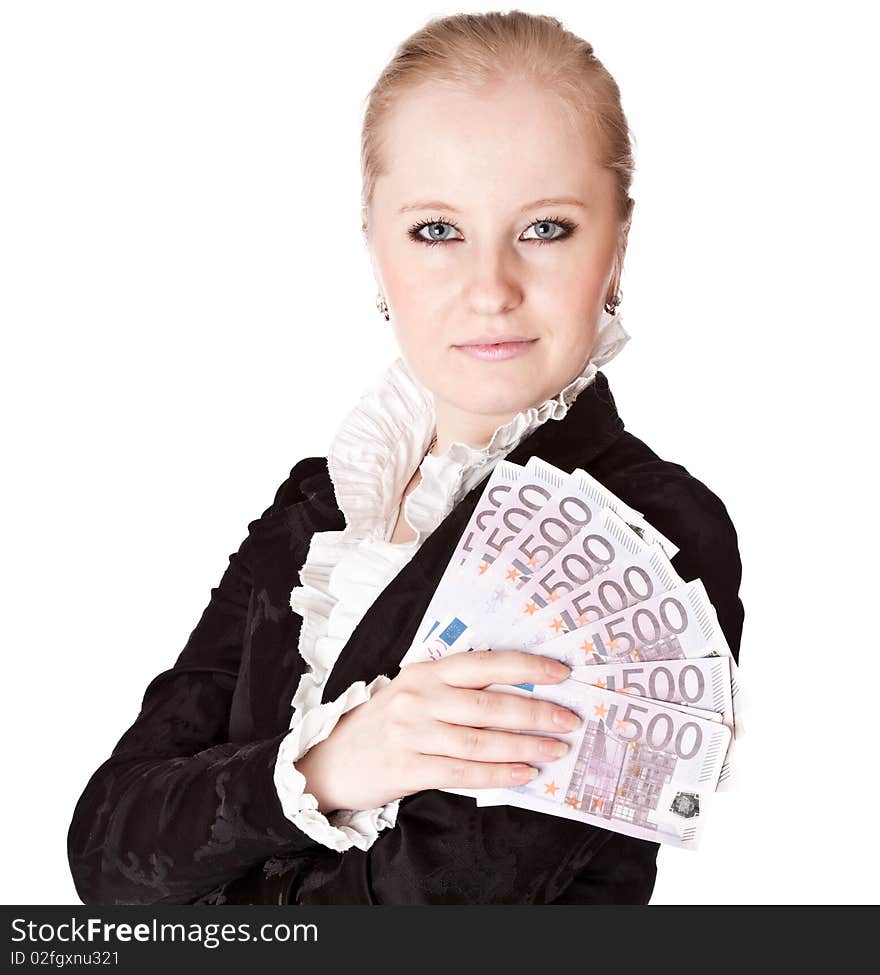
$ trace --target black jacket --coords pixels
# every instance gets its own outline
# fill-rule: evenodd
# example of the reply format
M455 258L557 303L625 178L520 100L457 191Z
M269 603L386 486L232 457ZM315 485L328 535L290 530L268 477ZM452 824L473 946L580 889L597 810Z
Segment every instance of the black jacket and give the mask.
M306 836L283 815L272 777L278 746L290 727L292 698L306 664L297 649L301 620L289 603L314 532L345 528L323 456L300 459L234 555L174 666L155 677L146 689L140 714L90 780L75 807L68 835L69 862L78 895L86 904L217 903L379 904L646 903L654 887L657 845L578 822L509 806L476 807L473 800L434 789L403 798L396 827L382 830L370 850L338 853ZM702 578L735 656L739 649L744 612L738 595L741 567L735 529L721 500L680 465L665 461L625 429L601 371L560 421L548 420L520 442L506 459L523 465L534 454L567 471L583 467L681 548L672 563L683 579ZM327 682L322 700L333 700L353 682L396 673L451 554L487 481L489 475L460 501L373 603L348 640Z

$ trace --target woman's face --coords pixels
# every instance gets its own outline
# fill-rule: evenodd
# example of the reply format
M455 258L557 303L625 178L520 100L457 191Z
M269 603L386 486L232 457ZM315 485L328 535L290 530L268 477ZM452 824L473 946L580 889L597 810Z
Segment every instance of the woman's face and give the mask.
M402 355L438 405L488 417L508 417L553 395L579 374L591 353L603 305L608 300L621 230L615 212L613 175L598 165L587 125L571 126L558 98L523 82L508 82L476 94L431 88L411 93L400 101L383 125L383 159L387 172L378 178L366 223L370 254ZM477 341L491 345L506 337L527 340L504 348L465 351L461 345Z

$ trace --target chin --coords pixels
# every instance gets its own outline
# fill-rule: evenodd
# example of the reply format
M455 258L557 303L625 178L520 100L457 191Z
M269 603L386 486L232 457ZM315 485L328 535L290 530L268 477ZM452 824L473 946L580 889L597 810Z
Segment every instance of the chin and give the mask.
M562 388L568 378L568 370L560 370L558 363L548 363L543 355L528 355L517 359L492 363L461 358L456 352L452 361L440 355L428 361L422 356L416 360L417 372L423 376L422 381L434 394L461 411L484 416L511 416L530 407L539 405ZM553 374L559 374L559 382L553 386Z
M544 401L547 397L531 383L509 382L503 384L499 383L488 384L479 389L453 390L446 398L461 410L480 415L491 416L512 415Z

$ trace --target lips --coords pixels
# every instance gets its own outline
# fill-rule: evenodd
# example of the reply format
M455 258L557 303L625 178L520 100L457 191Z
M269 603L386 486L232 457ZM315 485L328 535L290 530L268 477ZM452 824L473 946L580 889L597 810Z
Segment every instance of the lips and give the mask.
M457 345L459 346L503 344L533 340L531 336L518 333L504 333L495 335L489 334L482 334Z
M453 346L464 354L483 361L496 361L505 360L528 354L538 340L518 337L510 338L506 336L493 339L482 337L461 345Z

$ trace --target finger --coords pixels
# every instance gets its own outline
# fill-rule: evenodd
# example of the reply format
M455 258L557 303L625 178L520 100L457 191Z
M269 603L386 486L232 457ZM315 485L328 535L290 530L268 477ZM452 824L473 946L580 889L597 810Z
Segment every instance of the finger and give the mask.
M505 788L526 783L535 777L539 770L529 765L514 763L497 763L475 762L441 756L422 755L420 759L415 790L450 788L454 789Z
M561 757L569 751L569 744L556 738L542 737L526 733L519 734L498 730L488 730L451 724L437 723L419 742L418 749L420 753L468 760L474 762L512 763L549 762Z
M432 694L428 707L430 716L436 721L476 728L489 728L546 731L558 733L566 733L579 729L582 720L573 712L552 702L499 690L462 688L445 685L441 683Z
M545 656L512 650L486 650L456 653L437 661L424 662L425 666L433 668L445 683L456 686L476 688L495 683L553 683L569 677L571 670L564 664Z

